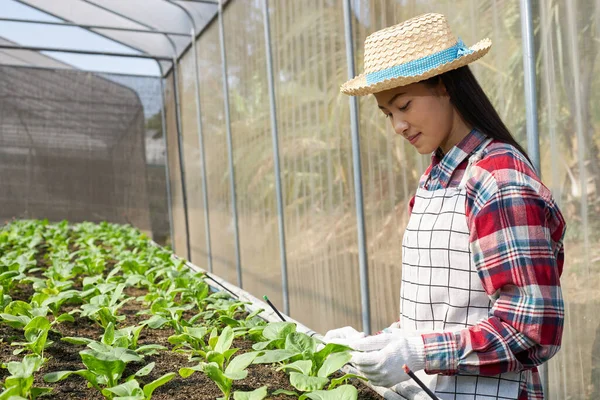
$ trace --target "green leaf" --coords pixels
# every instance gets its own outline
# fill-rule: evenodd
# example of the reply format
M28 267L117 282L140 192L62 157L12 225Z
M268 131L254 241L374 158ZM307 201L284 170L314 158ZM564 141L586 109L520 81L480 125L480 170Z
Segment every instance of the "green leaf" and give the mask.
M358 396L358 391L354 386L348 385L344 385L332 390L317 390L310 393L303 394L299 399L300 400L310 399L311 400L357 400Z
M328 378L308 376L297 372L290 372L290 382L292 386L299 390L304 392L318 390L322 389L329 381Z
M155 362L151 362L136 372L134 376L136 377L140 377L148 375L152 371L155 366Z
M31 390L31 399L35 400L39 397L52 392L52 388L40 387L32 387Z
M254 361L255 364L269 364L283 361L288 359L296 355L296 354L288 350L282 350L279 349L275 350L270 350L266 351L264 355L257 357Z
M351 348L347 346L333 343L328 343L319 351L315 353L313 359L317 368L320 368L327 356L332 353L343 352L351 350Z
M208 364L204 365L203 371L208 377L214 381L227 399L231 390L232 380L224 375L217 365L213 363Z
M265 310L261 308L258 309L254 311L246 317L247 322Z
M60 315L54 320L59 323L66 322L73 322L75 321L73 316L71 314L65 313Z
M345 375L339 378L332 379L330 384L329 386L329 390L331 390L340 385L353 378L360 379L364 381L369 381L366 378L355 374L345 374Z
M245 392L237 391L233 393L234 400L262 400L266 398L267 394L267 386L262 387L250 392Z
M158 329L160 328L168 322L168 320L159 315L155 315L150 318L142 322L142 324L146 325L153 329Z
M321 367L318 371L317 376L322 377L327 377L339 369L352 359L352 355L348 352L341 353L334 353L329 355Z
M155 390L159 387L167 383L171 380L176 376L176 374L171 372L166 374L155 380L143 386L143 392L146 398L150 399L154 391Z
M285 349L295 353L296 354L303 354L307 358L311 357L316 351L317 346L317 342L312 338L305 334L297 332L293 332L288 335L286 339Z
M249 353L242 354L236 357L230 362L225 371L226 374L245 370L257 357L261 353L257 352L247 352Z
M227 325L231 327L238 327L241 325L239 321L229 317L225 316L222 316L218 319L220 319L220 321Z
M270 324L266 326L263 332L263 336L267 339L271 340L280 339L284 339L291 333L296 331L296 326L294 323L286 322L275 322Z
M93 340L87 338L81 337L64 337L60 340L71 344L78 345L86 345L92 342Z
M313 365L313 362L310 360L299 360L292 363L284 365L278 368L277 367L277 371L283 370L287 372L290 370L301 373L309 376Z
M67 378L68 377L78 371L58 371L56 372L52 372L48 373L43 376L44 381L51 383L57 382ZM86 371L84 370L79 370L82 371Z
M272 395L279 395L281 394L286 395L293 396L297 398L299 395L299 394L293 391L281 389L280 389L273 392Z
M220 353L215 351L209 351L206 355L206 360L209 362L213 362L219 365L220 369L222 367L225 359L223 355L223 354Z
M111 392L116 395L121 397L128 396L133 396L136 389L140 390L139 383L135 380L131 380L116 386L109 388L103 389L102 392L103 395L109 397Z
M230 326L226 326L221 333L215 346L214 345L214 350L219 353L223 353L230 348L234 338L234 334L232 329Z
M111 321L107 326L104 333L102 337L102 343L109 345L113 345L115 338L115 332L114 325Z
M194 373L198 371L203 371L203 364L200 364L193 367L185 367L180 369L179 371L179 375L184 378L186 378L190 376Z

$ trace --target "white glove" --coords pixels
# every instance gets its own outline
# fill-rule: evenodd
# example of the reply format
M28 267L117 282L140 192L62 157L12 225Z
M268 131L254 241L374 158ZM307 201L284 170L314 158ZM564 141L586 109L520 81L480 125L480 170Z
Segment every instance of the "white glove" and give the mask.
M348 341L363 338L366 336L364 332L360 332L350 326L339 328L332 330L328 331L323 338L324 342L328 343L332 342L333 343L344 344Z
M419 336L413 337L406 337L398 333L383 333L381 334L354 341L350 346L363 352L352 352L351 362L361 374L365 376L373 385L387 387L391 387L410 378L401 367L405 364L414 371L425 369L425 356L423 339Z

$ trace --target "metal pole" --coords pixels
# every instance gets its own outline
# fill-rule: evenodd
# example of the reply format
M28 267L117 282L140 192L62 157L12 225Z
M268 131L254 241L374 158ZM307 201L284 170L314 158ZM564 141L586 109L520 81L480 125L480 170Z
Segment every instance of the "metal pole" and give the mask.
M356 96L350 96L350 116L352 143L353 169L354 177L355 198L357 225L359 266L361 293L362 315L363 331L367 334L371 334L370 319L370 304L368 266L364 214L363 195L361 173L360 140L358 126L358 105ZM344 8L344 19L346 48L348 71L349 78L354 78L355 74L354 56L354 52L352 32L352 20L350 0L344 0L343 4Z
M527 151L539 175L541 175L539 141L539 135L537 123L537 102L536 83L534 38L533 26L530 0L521 0L520 2L523 55L525 96L526 110L527 144Z
M202 181L202 186L204 206L206 244L208 261L208 268L209 272L213 273L211 235L209 214L209 210L206 167L205 156L205 150L201 115L200 92L198 63L197 61L198 55L196 45L196 41L195 22L192 16L186 8L181 5L170 0L167 0L167 2L181 9L190 21L191 31L192 56L194 61L195 75L196 112L197 120L199 145L200 149L200 157Z
M200 149L203 199L204 203L205 231L209 272L213 273L211 236L209 212L209 204L207 182L206 162L205 153L205 148L201 116L200 94L199 77L199 71L197 58L198 56L197 52L195 31L192 27L192 42L195 73L196 104L199 145Z
M166 124L165 118L166 106L164 92L164 78L160 77L161 89L161 97L162 101L161 114L161 120L163 139L164 144L165 148L165 167L166 179L167 201L168 210L169 226L170 235L171 243L171 247L173 247L174 235L173 227L172 208L172 197L170 183L170 172L169 167L168 148L168 142Z
M97 55L120 57L149 59L167 61L173 61L173 59L169 57L144 54L117 53L113 52L106 52L83 50L75 49L57 48L33 46L7 45L0 43L0 49L35 51L46 51L78 54Z
M286 247L283 198L281 184L279 148L277 119L274 84L274 76L272 62L272 51L268 0L263 0L264 29L265 34L267 70L267 75L269 91L273 152L274 162L275 182L277 202L279 235L280 253L282 277L282 285L283 307L285 315L290 315L289 302Z
M229 166L231 189L231 197L234 227L235 241L235 250L238 288L242 288L242 278L239 235L236 189L235 182L235 177L233 151L230 115L227 74L227 65L225 47L225 43L222 4L222 0L219 3L218 15L219 29L219 33L221 49L223 84L223 89L225 113L228 152L229 160Z
M521 27L523 52L524 78L526 114L527 138L527 150L530 157L539 176L541 176L541 167L539 143L539 133L538 128L536 79L535 62L534 33L532 18L531 4L531 0L520 0ZM540 366L540 376L542 383L544 393L548 394L549 388L548 363L546 362Z
M187 258L191 263L191 251L189 227L188 206L185 176L184 157L183 153L184 149L183 139L181 126L180 105L178 89L178 73L177 60L174 56L173 61L173 83L175 106L175 113L178 141L178 150L182 191L182 196L186 238Z
M119 27L114 27L102 25L97 25L81 24L70 22L59 22L49 21L35 20L12 18L0 18L0 22L5 22L26 23L47 25L69 27L77 27L89 30L90 29L101 29L106 30L130 32L145 33L167 35L165 34L176 36L189 36L189 34L177 32L165 31L142 29Z

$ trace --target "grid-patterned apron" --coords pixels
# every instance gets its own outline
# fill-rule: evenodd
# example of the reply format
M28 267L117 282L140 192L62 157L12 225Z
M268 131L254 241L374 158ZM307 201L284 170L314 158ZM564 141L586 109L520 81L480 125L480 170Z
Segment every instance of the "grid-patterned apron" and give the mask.
M412 213L403 238L402 279L400 305L400 322L402 328L411 331L447 331L458 330L475 324L482 319L487 318L494 301L484 291L471 257L469 234L465 209L466 201L465 185L471 174L471 165L481 158L481 153L491 140L487 140L470 158L466 171L458 187L428 191L422 188L417 190ZM527 378L520 373L506 373L493 377L466 375L445 376L441 375L430 376L427 384L443 400L489 399L517 399L521 381Z

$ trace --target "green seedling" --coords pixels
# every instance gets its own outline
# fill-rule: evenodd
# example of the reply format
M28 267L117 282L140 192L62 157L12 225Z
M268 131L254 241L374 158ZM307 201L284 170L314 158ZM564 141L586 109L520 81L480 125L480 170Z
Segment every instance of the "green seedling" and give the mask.
M143 360L138 354L131 350L124 348L106 346L99 343L94 349L87 349L79 352L83 363L87 368L75 371L64 371L52 372L44 375L44 380L51 383L60 381L65 379L72 375L77 375L82 377L88 381L88 386L96 388L100 393L105 388L111 388L118 385L128 362L139 362ZM155 363L150 363L125 379L127 381L139 377L148 375L154 367ZM108 398L112 398L111 394Z
M119 315L118 310L127 302L134 298L126 298L121 300L123 290L126 286L124 284L120 284L115 287L113 292L109 294L100 294L95 296L90 299L90 303L81 305L80 316L87 317L99 323L104 329L111 323L116 324L117 322L125 319L125 315Z
M227 316L222 316L218 319L226 325L232 327L234 332L234 337L247 337L252 340L255 341L260 339L267 323L263 320L256 317L259 314L265 310L259 308L242 320L237 320Z
M2 366L8 369L10 375L4 380L4 389L0 395L0 400L30 399L34 400L43 395L51 392L52 388L36 387L33 386L34 380L34 375L41 367L45 363L45 358L35 355L26 355L21 362L12 361Z
M167 383L175 377L176 373L168 373L142 387L142 388L137 380L133 379L114 387L102 389L103 396L117 400L150 400L154 391L159 387ZM118 397L111 397L116 396Z
M158 350L165 350L166 347L154 344L148 345L138 346L138 340L144 325L126 327L121 329L115 330L113 323L109 323L102 337L100 342L91 339L80 337L65 337L60 340L73 344L80 345L86 345L91 348L97 348L98 343L108 346L126 348L134 351L138 354L143 356L156 354Z
M0 318L8 325L17 329L24 329L31 321L33 319L37 317L46 317L50 309L46 306L39 306L36 302L32 302L31 304L18 300L10 302L4 309L4 313L0 313ZM68 314L62 314L55 318L51 325L66 321L74 321L72 315Z
M27 342L12 342L11 345L16 346L22 346L22 348L14 350L13 354L17 355L26 350L27 350L36 355L43 357L43 353L44 349L50 346L53 342L48 340L48 333L51 327L51 324L46 317L39 316L33 318L24 328L24 335Z
M232 359L224 369L215 362L206 363L202 362L195 366L190 368L184 368L180 369L179 373L182 377L187 378L195 372L200 371L206 374L210 379L214 381L223 394L222 400L230 400L233 381L244 379L248 373L247 368L259 354L255 352L251 352L240 355Z

